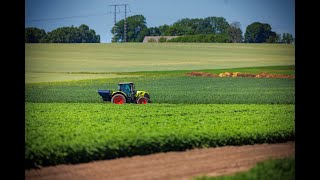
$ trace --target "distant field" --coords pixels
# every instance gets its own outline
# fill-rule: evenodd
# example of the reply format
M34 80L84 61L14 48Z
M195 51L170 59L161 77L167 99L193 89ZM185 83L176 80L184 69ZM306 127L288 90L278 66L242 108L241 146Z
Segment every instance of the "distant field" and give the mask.
M120 72L146 71L190 70L203 69L215 69L245 67L274 66L295 65L295 45L277 44L207 44L188 43L150 44L137 43L119 44L113 44L25 44L26 60L26 82L38 82L59 80L74 80L75 74L64 74L67 72ZM89 76L78 76L76 79L89 78L94 78L98 76L87 75ZM34 77L38 78L30 79Z
M90 79L99 79L104 78L102 79L111 78L117 78L132 77L136 77L139 75L120 75L113 73L89 74L91 73L74 73L54 72L46 72L42 73L36 72L27 72L25 75L25 83L32 83L47 82L66 81L72 81Z

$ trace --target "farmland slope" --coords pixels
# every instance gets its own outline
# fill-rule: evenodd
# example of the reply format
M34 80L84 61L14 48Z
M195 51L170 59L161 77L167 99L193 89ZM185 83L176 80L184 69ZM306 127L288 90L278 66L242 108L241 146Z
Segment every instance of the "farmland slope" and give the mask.
M295 65L295 45L279 44L225 44L221 43L217 44L179 43L149 44L135 43L117 44L25 44L25 60L26 82L36 82L51 81L57 78L57 80L68 80L85 78L108 77L113 77L107 74L93 75L84 76L71 73L104 72L122 72L145 71L182 70L211 69L231 68L242 67L275 66Z

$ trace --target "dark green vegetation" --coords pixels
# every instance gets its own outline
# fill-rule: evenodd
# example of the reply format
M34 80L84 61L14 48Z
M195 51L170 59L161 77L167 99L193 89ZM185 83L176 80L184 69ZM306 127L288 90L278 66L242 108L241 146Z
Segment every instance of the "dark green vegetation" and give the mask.
M86 25L82 24L81 26L77 27L72 26L70 27L62 27L55 29L52 31L47 33L42 29L35 28L33 27L25 28L25 43L100 43L100 35L96 35L95 31L91 29Z
M215 16L204 18L184 18L177 21L171 25L166 25L166 24L156 27L147 27L146 18L142 15L135 15L127 18L127 37L126 41L124 39L124 33L123 29L124 25L124 19L118 21L111 31L113 34L112 42L138 42L142 42L145 36L184 36L175 40L171 40L168 42L205 42L216 43L243 42L242 32L240 22L233 22L230 25L224 17L213 17ZM271 30L271 26L268 24L264 24L259 22L255 22L246 27L245 42L254 43L260 43L264 42L271 43L289 43L287 40L289 36L283 36L283 42L280 36Z
M271 31L271 26L265 23L255 22L246 27L245 38L243 38L240 22L236 22L228 23L225 18L221 17L193 18L194 19L186 18L181 19L170 25L165 24L158 27L147 27L146 18L142 15L129 16L126 20L127 28L126 38L124 35L124 19L118 21L111 31L113 35L112 42L142 42L145 36L183 36L185 37L180 37L176 40L171 40L168 42L195 42L218 43L227 43L231 42L236 43L244 42L253 43L290 43L294 42L293 34L285 33L284 32L281 40L281 34ZM95 31L91 29L86 25L82 24L79 28L71 26L72 27L61 27L47 33L43 29L39 29L35 27L31 27L25 28L25 42L28 43L100 43L100 36L95 34ZM166 41L164 38L162 42Z
M285 43L289 44L294 42L294 38L292 34L288 33L283 33L282 38L282 42Z
M273 160L269 160L264 162L259 163L253 168L250 171L246 172L237 173L237 174L230 176L208 177L198 177L193 180L235 180L233 179L242 180L259 180L263 179L274 180L294 180L295 178L295 159L296 158L292 157L290 158L286 158Z
M277 37L277 35L275 32L271 31L271 26L268 24L257 22L255 22L251 24L246 28L245 37L245 42L254 43L270 42L274 43L278 41L280 37Z
M36 165L49 165L65 163L77 163L100 159L105 159L167 151L191 149L197 147L216 147L216 146L282 142L295 139L294 105L281 105L233 104L229 105L217 104L199 104L195 105L185 104L153 104L141 105L129 104L120 106L106 103L26 103L26 138L25 151L26 167L32 167Z
M221 43L225 43L229 42L229 40L228 36L224 35L216 34L201 34L197 35L193 35L183 36L171 39L166 42L182 42L180 43L188 42L205 43L213 43L217 42Z
M135 16L131 16L126 19L127 29L127 37L126 41L125 41L124 36L124 28L123 30L124 24L124 19L121 20L117 22L115 26L113 27L111 31L113 35L112 40L112 42L138 42L142 42L145 36L146 36L150 33L148 33L148 29L146 25L146 18L142 15L133 15Z
M152 27L148 28L146 25L146 18L142 15L136 15L127 18L128 31L127 42L142 42L145 35L146 36L158 36L162 35L169 36L183 36L205 34L210 34L228 36L228 30L230 25L228 23L225 18L221 17L208 17L203 19L199 18L192 19L186 18L181 19L169 26L165 25L157 27ZM124 25L124 20L120 20L112 29L113 37L111 42L124 42L124 33L123 29ZM219 42L220 38L215 38L213 42ZM185 42L183 41L177 41L180 42Z
M46 36L46 32L42 29L40 29L33 27L27 27L29 28L25 28L25 43L38 43L43 42Z
M174 76L163 77L155 76L148 77L120 78L76 81L51 83L26 84L26 102L102 102L97 92L98 89L107 89L116 90L118 82L123 81L133 81L136 85L136 89L144 90L150 93L152 102L157 103L166 103L177 104L181 103L194 104L277 104L294 104L295 100L295 79L268 79L246 78L222 78L200 77Z

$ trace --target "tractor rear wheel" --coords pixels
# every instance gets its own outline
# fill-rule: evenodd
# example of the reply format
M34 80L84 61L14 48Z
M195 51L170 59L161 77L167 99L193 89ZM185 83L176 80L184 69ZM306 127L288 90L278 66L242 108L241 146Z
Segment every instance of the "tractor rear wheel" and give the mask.
M117 94L113 96L111 100L112 103L117 104L122 104L126 103L126 98L121 94Z
M137 104L147 104L148 100L148 99L144 97L140 97L137 101Z

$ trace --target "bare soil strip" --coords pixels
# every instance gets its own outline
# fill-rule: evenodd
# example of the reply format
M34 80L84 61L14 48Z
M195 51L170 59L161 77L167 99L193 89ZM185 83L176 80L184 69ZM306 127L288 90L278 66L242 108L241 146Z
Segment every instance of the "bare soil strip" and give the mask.
M242 171L247 171L258 162L273 158L277 158L291 156L295 155L295 142L286 142L288 143L270 144L260 144L240 146L229 146L214 148L195 149L182 152L175 152L161 153L149 155L115 159L113 160L105 160L73 165L61 165L29 170L25 170L25 179L30 180L52 180L77 179L82 180L86 179L91 180L98 180L102 179L115 180L147 179L145 180L162 179L192 179L192 177L205 175L212 176L227 175Z

